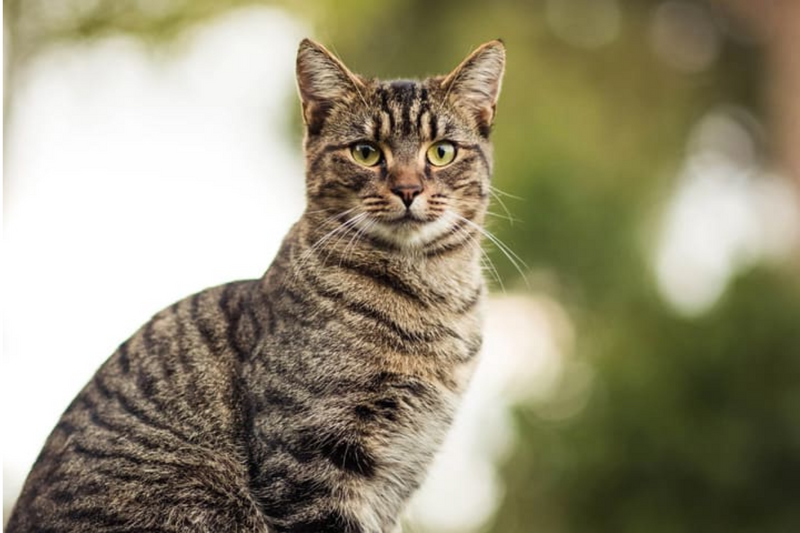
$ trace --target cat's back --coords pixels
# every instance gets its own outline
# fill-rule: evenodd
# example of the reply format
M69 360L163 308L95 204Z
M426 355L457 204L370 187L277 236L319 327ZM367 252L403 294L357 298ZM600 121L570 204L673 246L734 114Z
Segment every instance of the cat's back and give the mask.
M262 319L249 301L259 293L257 281L242 281L208 289L178 302L159 313L119 347L72 402L49 437L25 485L8 526L8 531L221 531L240 524L245 531L267 531L253 504L247 489L246 453L242 445L242 412L246 407L239 386L237 358L253 351Z

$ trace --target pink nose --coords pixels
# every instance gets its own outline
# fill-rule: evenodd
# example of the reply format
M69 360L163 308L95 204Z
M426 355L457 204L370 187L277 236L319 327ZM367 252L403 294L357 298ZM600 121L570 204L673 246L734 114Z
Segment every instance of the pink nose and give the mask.
M409 209L414 200L423 190L422 186L418 184L403 184L390 188L391 192L399 197L400 197L407 209Z

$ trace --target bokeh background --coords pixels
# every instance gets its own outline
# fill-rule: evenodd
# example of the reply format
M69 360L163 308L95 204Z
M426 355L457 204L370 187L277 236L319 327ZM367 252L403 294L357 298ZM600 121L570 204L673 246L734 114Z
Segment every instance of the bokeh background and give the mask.
M510 258L487 242L493 291L481 366L453 433L408 514L404 531L455 533L800 532L800 10L795 0L526 0L462 1L4 0L4 177L3 500L6 517L26 474L59 414L108 354L155 311L206 286L262 274L287 229L303 210L301 129L292 73L298 40L308 35L328 45L356 72L388 77L409 77L450 71L475 45L502 36L508 47L507 71L494 134L497 161L491 230L512 252Z

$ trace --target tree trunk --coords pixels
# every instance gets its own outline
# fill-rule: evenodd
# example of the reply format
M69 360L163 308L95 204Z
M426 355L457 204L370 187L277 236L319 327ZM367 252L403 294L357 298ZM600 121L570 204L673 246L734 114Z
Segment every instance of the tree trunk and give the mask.
M763 46L767 66L763 89L768 116L768 126L775 150L774 154L779 170L788 174L795 182L800 192L800 0L717 0L753 34Z

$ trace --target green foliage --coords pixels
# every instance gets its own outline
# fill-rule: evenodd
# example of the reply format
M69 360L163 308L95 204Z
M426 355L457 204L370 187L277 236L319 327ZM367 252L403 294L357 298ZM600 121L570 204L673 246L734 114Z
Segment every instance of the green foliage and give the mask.
M627 313L608 314L583 331L586 356L594 363L597 378L587 408L574 418L556 422L544 420L532 407L520 407L516 413L520 443L503 468L508 492L492 530L507 533L536 531L549 532L733 531L794 532L800 521L795 495L800 482L800 360L800 328L800 291L795 280L776 271L758 270L741 277L711 314L695 320L677 319L654 302L631 305Z

